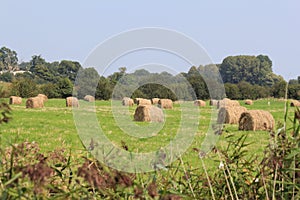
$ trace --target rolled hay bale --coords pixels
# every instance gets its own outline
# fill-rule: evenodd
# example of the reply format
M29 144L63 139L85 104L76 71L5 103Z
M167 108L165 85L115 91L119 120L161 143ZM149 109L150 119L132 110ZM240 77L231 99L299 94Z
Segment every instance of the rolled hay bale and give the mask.
M211 99L209 103L210 106L217 106L218 104L218 100Z
M152 98L151 100L152 104L158 104L158 103L160 99L158 98Z
M240 106L228 106L226 107L221 107L218 113L218 123L233 124L238 124L242 113L246 112L247 110L247 108Z
M206 102L202 100L195 100L194 103L195 106L205 107L206 106Z
M91 102L95 102L95 97L90 95L86 95L84 98L85 101Z
M137 104L138 104L138 103L140 99L144 99L142 98L134 98L134 103Z
M164 120L164 115L162 109L158 108L157 106L149 105L141 105L137 107L134 114L134 120L137 121L157 122L163 122Z
M233 106L240 106L240 103L239 102L235 100L231 100L227 98L223 98L225 99L218 101L217 108L225 107L228 106L232 107Z
M66 100L66 107L73 107L71 106L75 107L79 107L79 102L77 98L75 97L67 97Z
M44 102L43 98L39 97L30 97L32 98L28 98L26 102L26 108L43 108L44 106Z
M137 103L137 105L152 105L151 100L147 99L144 99L140 98Z
M296 100L291 100L290 106L293 107L300 107L300 101Z
M245 104L248 105L253 105L253 101L249 99L247 99L246 101L245 99Z
M17 96L10 96L9 100L9 104L21 104L22 102L22 98Z
M270 131L274 129L275 123L274 119L271 113L267 111L259 110L249 110L247 111L242 113L240 118L239 121L239 130L243 130L247 131L249 130L256 131L260 130L265 131Z
M128 97L124 97L122 100L122 105L125 106L133 106L134 104L134 100Z
M172 100L168 99L160 99L158 103L158 106L163 109L173 109L173 104Z
M48 97L46 95L42 94L38 94L37 97L42 98L44 103L48 101Z

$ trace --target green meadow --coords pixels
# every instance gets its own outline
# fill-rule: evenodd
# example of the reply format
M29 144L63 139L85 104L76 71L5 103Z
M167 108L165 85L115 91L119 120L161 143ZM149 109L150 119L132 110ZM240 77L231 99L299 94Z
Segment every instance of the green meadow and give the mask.
M46 152L53 151L58 148L63 148L71 151L75 153L84 151L85 149L78 135L73 116L72 108L66 108L64 99L50 99L45 103L45 107L40 109L26 109L25 106L26 99L23 99L22 105L11 105L12 113L12 119L9 123L0 125L1 139L1 146L5 147L11 144L20 143L26 141L33 142L37 142L42 152ZM154 131L152 137L136 137L125 131L118 125L115 119L115 114L112 110L112 101L95 101L95 108L97 119L103 132L113 144L120 147L125 144L131 152L143 152L156 151L169 144L171 140L175 137L182 121L181 108L179 103L175 103L173 110L165 110L165 123L154 125ZM226 147L225 137L232 135L237 138L245 134L247 135L246 143L252 143L247 147L249 152L256 156L262 156L264 148L268 145L270 138L270 133L263 131L238 131L238 126L225 124L223 131L217 142L217 147L221 149ZM200 149L209 127L212 109L207 103L207 107L199 107L199 124L194 136L193 140L186 152L182 155L182 159L192 168L200 168L199 163L198 152L194 149ZM244 105L244 101L240 101L240 104L246 107L250 110L259 109L265 110L271 112L276 122L276 129L282 127L284 121L285 101L274 99L255 100L253 105ZM129 122L134 124L141 128L150 129L152 124L145 122L133 122L133 114L136 106L127 108L131 118ZM218 159L213 155L209 154L204 160L210 167L216 167L220 163L213 161ZM288 118L292 118L294 112L293 108L288 107ZM292 126L291 120L287 120L287 128ZM192 104L192 102L184 102L184 104ZM80 101L83 106L86 102ZM6 98L2 101L8 101ZM185 122L190 120L183 120Z

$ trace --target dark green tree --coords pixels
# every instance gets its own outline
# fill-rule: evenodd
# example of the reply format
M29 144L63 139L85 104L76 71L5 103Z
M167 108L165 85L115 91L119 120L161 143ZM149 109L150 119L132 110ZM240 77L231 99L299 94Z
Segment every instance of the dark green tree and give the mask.
M13 81L12 86L12 95L19 96L25 98L36 96L39 93L37 85L32 79L22 78L21 79Z
M66 77L70 79L73 83L75 81L78 71L82 68L79 62L64 60L59 63L57 71L60 76L62 77Z
M79 98L83 98L86 95L90 95L95 96L97 86L98 86L99 79L100 77L97 71L93 68L85 68L78 71L78 75L76 79L75 86L75 91L77 94Z

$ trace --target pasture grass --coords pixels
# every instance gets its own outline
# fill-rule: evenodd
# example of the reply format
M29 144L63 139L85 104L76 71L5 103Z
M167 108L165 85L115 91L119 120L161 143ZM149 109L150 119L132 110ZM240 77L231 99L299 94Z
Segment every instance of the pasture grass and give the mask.
M13 143L20 143L26 141L30 142L34 141L38 143L42 151L47 152L59 148L71 149L75 153L84 151L85 148L79 138L73 117L72 108L65 107L65 99L50 99L45 103L45 107L41 109L26 109L25 106L26 99L23 99L22 105L11 105L12 111L12 120L7 124L0 125L1 141L1 146L5 147ZM181 109L179 104L175 104L173 110L164 110L166 118L164 125L158 124L159 131L154 131L152 137L140 138L131 136L120 127L114 118L114 114L111 108L112 101L95 101L95 107L97 119L104 133L114 145L121 147L125 143L132 152L143 152L156 151L168 144L175 136L181 123ZM226 147L225 137L232 135L237 138L244 134L247 134L246 142L253 144L247 147L249 152L255 156L262 157L263 151L268 144L270 138L268 132L262 131L252 132L254 131L238 131L237 125L224 125L224 130L217 143L217 147L221 149ZM195 150L200 148L209 127L211 107L209 106L199 108L199 124L193 142L182 156L183 161L188 164L191 169L201 168L201 163ZM252 106L245 105L249 110L260 109L271 112L276 122L276 128L281 127L284 121L284 114L285 102L275 99L256 100ZM130 119L130 123L135 124L139 130L146 130L141 132L141 136L149 131L149 127L154 124L144 122L133 122L133 114L136 106L129 107ZM204 160L209 169L218 167L220 161L215 154L209 154ZM292 118L294 110L289 107L288 114L288 118ZM292 126L291 120L288 120L288 127ZM86 102L80 101L83 106ZM184 102L188 104L192 104L192 102ZM8 98L3 100L8 102ZM239 102L243 105L243 101ZM154 125L153 127L158 128Z

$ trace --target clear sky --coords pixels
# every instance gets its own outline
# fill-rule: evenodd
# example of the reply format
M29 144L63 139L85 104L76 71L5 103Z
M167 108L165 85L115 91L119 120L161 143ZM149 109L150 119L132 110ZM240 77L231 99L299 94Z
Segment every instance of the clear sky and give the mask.
M40 55L48 61L52 61L66 59L75 60L83 63L85 59L96 46L111 36L130 29L146 27L160 27L178 31L192 38L204 47L214 63L221 63L226 56L233 55L257 55L261 54L268 55L273 62L273 71L283 76L286 80L300 76L300 63L298 59L300 55L300 0L279 1L275 0L246 0L240 1L236 0L218 1L214 0L198 1L171 1L167 0L159 1L143 1L139 0L117 1L113 0L107 1L96 0L86 1L54 0L50 1L30 0L23 1L11 0L2 0L0 4L0 46L6 46L16 51L20 61L29 61L32 55ZM190 66L181 65L178 71L187 71Z

